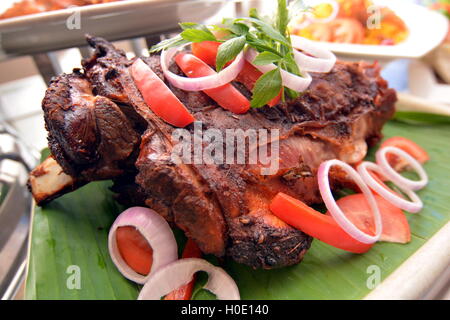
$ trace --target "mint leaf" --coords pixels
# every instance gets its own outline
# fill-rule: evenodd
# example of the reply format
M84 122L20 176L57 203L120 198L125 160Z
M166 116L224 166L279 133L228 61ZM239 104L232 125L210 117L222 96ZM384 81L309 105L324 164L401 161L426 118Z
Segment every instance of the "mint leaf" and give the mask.
M246 39L245 36L240 36L226 41L219 46L217 55L216 60L216 71L219 72L224 67L226 63L236 58L236 57L243 49L246 43Z
M233 33L237 35L245 35L249 32L249 28L246 24L242 23L233 23L229 28L229 30Z
M252 64L257 65L265 65L280 61L282 58L282 57L276 54L266 51L265 51L256 56L257 57L253 60Z
M194 42L213 41L217 41L217 40L213 34L208 30L208 32L204 31L205 30L193 29L186 29L180 34L183 39L189 41Z
M288 23L289 23L289 13L287 9L287 5L286 0L278 0L278 5L276 21L276 26L281 35L286 35Z
M247 34L246 39L247 37L247 44L254 48L255 49L260 52L265 52L263 51L271 52L275 54L279 54L276 48L271 47L266 41L259 39L256 37L250 34Z
M256 82L253 91L253 97L251 103L251 107L258 108L263 106L278 95L282 87L282 81L280 68L278 68L268 72L261 76Z
M189 41L185 40L180 36L176 36L176 37L169 39L164 40L157 44L151 47L149 51L150 53L154 53L159 51L168 49L174 47L176 47L189 43Z
M213 33L204 25L196 23L179 23L180 26L183 30L184 31L180 34L183 39L189 41L193 42L212 41L217 41L217 40Z
M193 29L197 30L201 30L212 35L213 35L209 29L208 28L208 27L202 24L196 23L189 22L185 23L179 23L180 27L184 30Z
M280 34L280 32L272 27L271 25L263 21L253 18L242 18L236 20L241 21L247 21L251 23L254 27L266 36L271 39L277 41L282 44L286 46L291 46L291 45L284 35Z

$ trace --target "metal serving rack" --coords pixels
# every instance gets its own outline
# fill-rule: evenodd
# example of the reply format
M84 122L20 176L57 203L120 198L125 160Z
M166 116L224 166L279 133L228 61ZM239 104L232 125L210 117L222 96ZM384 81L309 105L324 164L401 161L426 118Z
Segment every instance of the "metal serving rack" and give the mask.
M28 231L30 223L30 215L32 203L30 194L27 189L26 184L28 171L36 165L39 153L31 147L26 145L12 128L1 122L0 124L0 235L0 299L10 299L14 298L25 278L27 250L28 244Z

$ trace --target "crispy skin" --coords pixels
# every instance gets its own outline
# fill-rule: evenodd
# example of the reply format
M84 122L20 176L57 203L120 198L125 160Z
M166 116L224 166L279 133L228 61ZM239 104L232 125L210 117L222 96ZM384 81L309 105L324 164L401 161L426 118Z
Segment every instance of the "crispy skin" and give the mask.
M261 165L241 165L191 164L175 163L171 157L175 142L172 137L173 127L164 122L149 109L136 87L128 69L132 62L105 40L88 36L88 43L96 49L93 57L83 61L85 79L91 84L93 93L88 97L101 97L116 105L130 122L130 130L142 137L136 159L131 152L127 162L118 162L128 167L126 172L116 174L114 190L120 192L119 199L152 207L170 222L175 224L198 243L203 252L219 256L228 255L237 261L258 268L275 268L299 263L313 240L300 231L292 228L270 213L267 205L276 193L285 192L309 204L321 202L316 176L318 167L322 161L337 158L349 163L356 163L366 156L366 149L379 141L383 124L393 115L396 95L380 77L378 65L338 62L329 74L313 74L313 81L309 89L298 98L271 108L253 109L242 115L236 115L222 109L201 92L186 92L168 85L177 96L203 125L205 129L214 128L225 134L226 129L280 130L280 168L275 175L261 176ZM66 173L82 175L84 170L77 170L79 163L89 162L94 177L99 165L93 165L90 147L94 140L85 139L76 144L64 130L64 119L56 122L59 126L47 126L51 136L56 136L59 140L52 152ZM161 79L165 80L160 68L158 55L143 59ZM233 84L246 95L251 95L240 82ZM58 157L60 150L79 158L67 160L67 154ZM88 151L84 153L70 152L79 147ZM174 72L182 73L176 66L171 66ZM193 134L193 124L185 128ZM48 92L49 100L55 92ZM65 96L57 90L60 99ZM46 108L46 118L51 111ZM70 92L68 84L64 92ZM94 126L84 131L95 130Z
M140 136L133 128L132 124L118 106L106 97L93 95L89 81L79 71L72 74L64 74L53 79L50 84L42 103L46 127L49 133L48 140L52 154L65 172L81 181L88 181L108 179L124 174L133 164L134 154L139 146Z

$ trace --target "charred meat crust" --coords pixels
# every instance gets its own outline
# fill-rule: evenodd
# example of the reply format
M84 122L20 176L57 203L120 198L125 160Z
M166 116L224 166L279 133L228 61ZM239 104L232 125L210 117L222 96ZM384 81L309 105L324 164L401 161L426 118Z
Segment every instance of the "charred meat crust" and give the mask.
M318 165L324 160L338 158L349 163L356 163L364 157L368 147L380 141L382 125L393 115L396 95L380 77L378 66L361 63L337 63L331 72L326 74L313 74L313 81L309 89L298 98L272 107L255 108L242 115L235 115L219 107L202 92L185 92L166 83L206 129L213 128L223 131L230 128L251 129L279 129L283 163L277 174L270 176L261 176L258 166L189 164L174 163L170 156L174 145L171 135L174 128L161 120L148 108L135 85L128 68L134 60L128 60L123 52L117 50L108 42L100 38L88 37L88 43L96 49L92 58L83 61L84 74L63 75L48 91L44 108L52 153L67 173L96 179L108 177L116 179L114 189L120 192L119 199L137 205L146 204L182 229L197 242L203 251L221 256L227 254L237 261L258 268L276 268L298 263L310 245L312 238L290 227L271 214L268 208L269 201L278 192L285 192L310 204L320 201L316 177ZM101 132L98 122L90 119L99 117L95 111L98 107L93 101L101 100L105 110L112 110L129 121L128 133L139 138L128 156L119 153L106 167L114 169L104 171L106 158L112 158L105 152L98 154ZM70 138L71 127L64 123L78 125L74 117L88 119L84 132L95 132L81 138L81 144ZM157 56L142 58L161 79L165 81ZM85 102L73 104L74 92L81 92L79 82L88 87ZM233 84L248 97L249 93L241 83ZM176 66L170 66L175 73L182 74ZM136 197L126 197L132 192L136 192ZM66 109L60 106L74 106L78 107ZM193 125L186 127L192 134ZM116 150L111 142L112 153ZM126 169L120 173L117 169Z
M133 155L139 145L140 137L128 119L117 105L106 97L93 95L89 81L77 71L72 74L64 74L52 79L43 101L42 105L46 127L49 133L48 140L52 154L67 174L85 181L108 179L124 174L128 168L133 166Z
M245 215L235 219L228 224L230 239L229 249L227 253L237 262L247 264L252 261L251 267L255 268L272 269L281 265L286 266L292 265L294 261L298 263L302 260L304 255L311 246L312 238L303 233L291 228L278 228L269 225L257 217Z

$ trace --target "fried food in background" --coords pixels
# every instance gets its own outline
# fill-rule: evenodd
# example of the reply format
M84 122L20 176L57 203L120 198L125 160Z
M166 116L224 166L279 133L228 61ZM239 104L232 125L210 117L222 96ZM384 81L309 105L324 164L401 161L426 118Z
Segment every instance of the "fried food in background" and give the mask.
M67 8L71 6L82 6L103 3L114 2L120 0L22 0L22 1L14 3L13 6L8 9L2 14L0 15L0 19L4 19L27 15L32 14L44 12Z
M294 25L291 30L293 33L313 40L331 42L379 45L394 45L406 39L408 32L406 25L393 11L386 7L380 8L380 28L367 28L368 21L371 17L371 11L369 7L373 5L372 1L366 0L337 0L339 7L339 11L336 19L325 23L321 22L315 22L303 28L296 29Z

